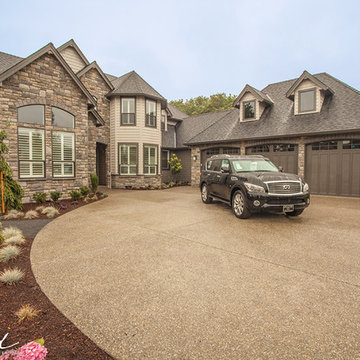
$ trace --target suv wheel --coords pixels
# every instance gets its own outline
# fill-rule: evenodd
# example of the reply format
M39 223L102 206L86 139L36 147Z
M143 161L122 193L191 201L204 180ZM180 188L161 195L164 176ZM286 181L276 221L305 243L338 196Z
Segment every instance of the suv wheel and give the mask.
M233 194L232 201L232 209L236 217L243 219L249 218L251 214L248 208L247 200L245 196L242 191L238 190Z
M201 197L203 202L207 204L211 203L212 202L212 198L209 195L208 188L206 184L203 184L201 190Z
M291 212L286 213L286 215L291 216L299 216L301 213L302 215L302 213L304 209L297 209L299 210L295 210Z

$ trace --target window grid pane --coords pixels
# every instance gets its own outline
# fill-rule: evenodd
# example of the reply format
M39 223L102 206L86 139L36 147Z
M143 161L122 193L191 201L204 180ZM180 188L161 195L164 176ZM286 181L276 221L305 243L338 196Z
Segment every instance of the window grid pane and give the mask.
M312 111L315 110L315 90L311 90L307 91L301 92L299 93L300 107L300 112Z
M156 175L157 173L157 147L155 146L145 146L144 149L144 174L147 175Z
M54 177L75 177L75 138L74 133L58 132L53 132L52 141L53 174Z
M120 145L119 148L119 171L120 175L136 175L137 173L137 146L135 145Z

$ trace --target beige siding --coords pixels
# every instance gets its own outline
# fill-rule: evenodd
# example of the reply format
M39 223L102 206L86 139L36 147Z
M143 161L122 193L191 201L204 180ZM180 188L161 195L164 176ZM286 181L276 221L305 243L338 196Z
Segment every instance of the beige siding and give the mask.
M120 99L121 98L117 97L111 100L111 116L112 120L111 135L111 148L113 153L112 172L116 174L118 173L118 143L137 143L139 151L138 156L138 173L143 175L143 144L151 144L158 145L159 151L160 153L161 139L161 106L159 102L157 104L157 124L156 128L145 127L145 97L136 97L136 126L121 126ZM158 173L161 174L161 167L159 155L158 153Z
M167 131L167 122L168 118L167 120L167 114L165 110L161 110L161 116L164 115L165 117L165 131Z
M321 111L321 109L324 99L324 95L320 89L319 87L309 80L305 79L307 80L302 81L296 89L295 91L294 102L295 100L294 109L295 115L299 115L299 91L302 90L311 89L316 88L316 110L311 112L305 112L308 113L313 113Z
M84 62L73 47L70 46L61 51L62 58L63 57L74 72L76 73L82 69L86 66L85 62Z
M242 98L240 100L240 121L248 121L256 120L260 119L261 116L265 108L265 106L257 100L251 92L246 92ZM244 119L243 116L243 102L246 101L253 101L251 100L255 100L255 119L247 120Z
M117 102L119 102L119 98L113 98L110 103L110 165L111 173L117 173L117 153L115 137L115 127L116 115L115 111Z

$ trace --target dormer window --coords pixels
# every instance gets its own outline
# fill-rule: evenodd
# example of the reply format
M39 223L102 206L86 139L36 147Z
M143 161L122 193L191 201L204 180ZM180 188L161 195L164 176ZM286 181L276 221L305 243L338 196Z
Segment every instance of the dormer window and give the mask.
M243 101L244 115L244 119L254 119L255 117L255 101L245 101L244 103Z
M299 91L299 113L314 111L316 111L316 89L308 89L310 90L305 90Z

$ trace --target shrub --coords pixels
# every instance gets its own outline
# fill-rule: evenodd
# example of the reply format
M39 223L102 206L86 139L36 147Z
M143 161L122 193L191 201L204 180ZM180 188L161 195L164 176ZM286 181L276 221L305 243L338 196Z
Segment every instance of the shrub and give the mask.
M5 262L6 262L16 257L20 254L21 250L21 249L16 246L12 245L9 245L5 247L1 249L0 250L0 261Z
M46 207L42 206L38 206L37 208L36 206L36 211L37 211L41 213L44 209Z
M50 196L52 200L52 201L56 202L60 197L61 196L61 192L57 191L52 191L51 193L50 191Z
M46 201L46 193L42 192L37 193L33 194L33 198L36 203L45 203Z
M20 235L16 235L4 240L4 244L7 245L21 245L25 243L26 241L24 237Z
M0 357L0 359L6 359L22 360L20 359L27 360L44 360L47 354L47 350L44 346L44 340L43 338L28 343L16 350L9 350L2 354L5 357Z
M90 192L90 191L89 187L85 186L81 187L80 186L80 191L82 195L83 196L87 196Z
M21 200L24 194L24 192L18 182L13 179L12 171L9 165L5 159L4 154L8 152L8 148L4 142L7 137L6 131L2 130L0 132L0 172L3 172L4 186L4 196L5 210L12 209L10 208L17 209L22 209L22 205Z
M81 192L74 190L70 192L70 196L73 201L76 201L80 199L81 197Z
M15 284L15 283L20 281L24 277L25 273L21 270L15 267L16 268L10 269L6 269L1 273L0 274L0 281L7 285L10 285Z
M91 200L96 201L94 200L98 200L98 196L95 194L92 198Z
M168 162L170 165L171 172L173 175L177 175L182 169L181 161L177 156L176 154L172 154L171 158Z
M23 234L21 230L17 228L13 227L7 227L2 230L2 234L5 239L8 239L12 237L17 235L22 236L23 236Z
M57 215L59 215L59 211L56 208L52 207L45 207L42 212L42 214L46 215L48 218L52 218L56 216Z
M98 187L99 183L99 179L97 175L96 174L92 174L90 175L91 189L94 194L96 194Z
M15 314L18 318L19 320L17 321L21 322L25 320L30 320L35 317L38 316L39 312L39 310L37 310L30 305L25 305L21 307Z
M38 217L38 215L37 211L33 210L28 210L30 211L27 211L24 217L26 219L33 219Z
M84 199L85 204L86 203L92 200L91 199L89 196L88 197L87 195Z
M16 219L22 215L20 214L24 214L23 213L19 211L14 211L16 212L9 212L8 214L4 215L4 219L7 220Z
M176 185L174 181L173 183L172 181L168 183L168 187L170 187L170 188L175 186Z

